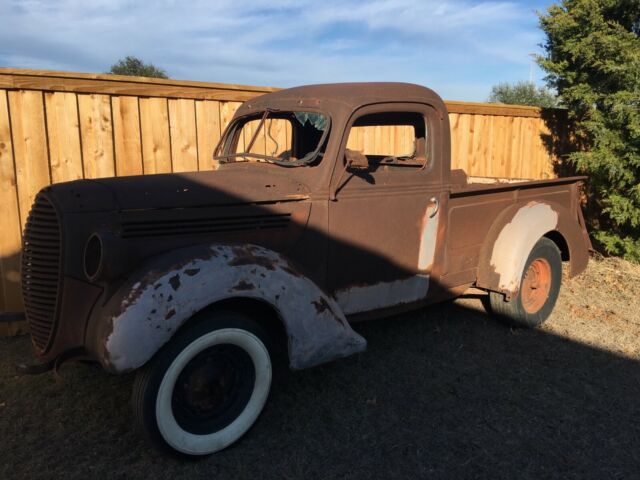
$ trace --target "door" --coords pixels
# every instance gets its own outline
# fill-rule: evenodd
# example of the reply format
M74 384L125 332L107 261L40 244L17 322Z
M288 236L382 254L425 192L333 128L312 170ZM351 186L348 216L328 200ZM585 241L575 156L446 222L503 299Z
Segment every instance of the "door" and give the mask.
M432 106L418 104L382 104L363 108L353 116L343 138L341 151L332 180L333 201L329 201L329 287L345 314L355 314L424 300L428 295L431 269L435 252L440 203L443 192L441 164L435 145L441 135L440 120Z

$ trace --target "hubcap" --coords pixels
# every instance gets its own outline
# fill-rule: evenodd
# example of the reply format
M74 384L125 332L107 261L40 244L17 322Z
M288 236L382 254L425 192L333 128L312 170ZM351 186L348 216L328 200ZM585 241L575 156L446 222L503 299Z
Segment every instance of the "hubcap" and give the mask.
M250 356L240 347L230 344L221 344L209 348L201 352L188 363L178 377L173 391L171 405L176 422L186 431L194 434L207 435L225 428L243 411L251 397L255 380L255 370Z
M522 304L525 311L531 314L537 313L544 305L548 299L551 288L551 281L552 277L550 264L545 258L537 258L529 266L525 274L522 282L521 293Z

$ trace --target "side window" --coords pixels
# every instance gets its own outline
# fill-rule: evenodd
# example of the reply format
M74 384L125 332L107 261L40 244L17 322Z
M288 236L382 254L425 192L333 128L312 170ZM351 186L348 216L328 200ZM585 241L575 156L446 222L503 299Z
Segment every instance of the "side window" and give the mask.
M346 158L359 158L356 164L361 165L366 161L370 170L387 169L399 170L405 168L409 170L423 167L428 163L427 148L427 129L424 116L416 112L387 112L364 115L358 118L350 129L347 145Z

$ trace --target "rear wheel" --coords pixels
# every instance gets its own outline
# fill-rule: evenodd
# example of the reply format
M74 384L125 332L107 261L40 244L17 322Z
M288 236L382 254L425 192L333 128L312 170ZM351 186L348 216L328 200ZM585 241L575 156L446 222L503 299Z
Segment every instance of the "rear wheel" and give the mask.
M533 327L541 325L550 315L555 305L560 290L562 274L562 266L561 253L553 241L543 237L534 246L528 257L520 283L520 288L516 296L509 302L505 301L504 295L494 292L490 292L489 297L492 312L502 320L517 327Z
M233 312L216 312L196 323L165 346L138 374L134 383L133 408L137 424L156 447L192 456L207 455L223 449L238 440L256 421L266 402L270 389L272 373L271 360L266 344L265 335L255 323L243 315Z

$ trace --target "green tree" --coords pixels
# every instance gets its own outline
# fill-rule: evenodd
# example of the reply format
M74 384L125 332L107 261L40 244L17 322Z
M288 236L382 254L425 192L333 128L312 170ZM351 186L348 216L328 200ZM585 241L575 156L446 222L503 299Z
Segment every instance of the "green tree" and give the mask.
M123 59L119 60L116 64L112 65L108 73L120 75L150 77L166 79L169 78L163 69L157 67L150 63L146 65L143 61L136 57L131 56L127 56Z
M489 102L494 103L535 106L547 108L552 108L558 105L557 97L551 91L544 87L536 87L534 83L521 81L513 84L507 83L500 83L492 87L488 100Z
M540 15L540 26L546 35L545 54L537 60L547 74L547 84L558 91L563 104L568 108L576 142L581 148L567 157L578 171L589 175L588 188L588 212L596 212L589 220L595 242L607 252L640 262L640 0L566 0L550 7L546 13Z

